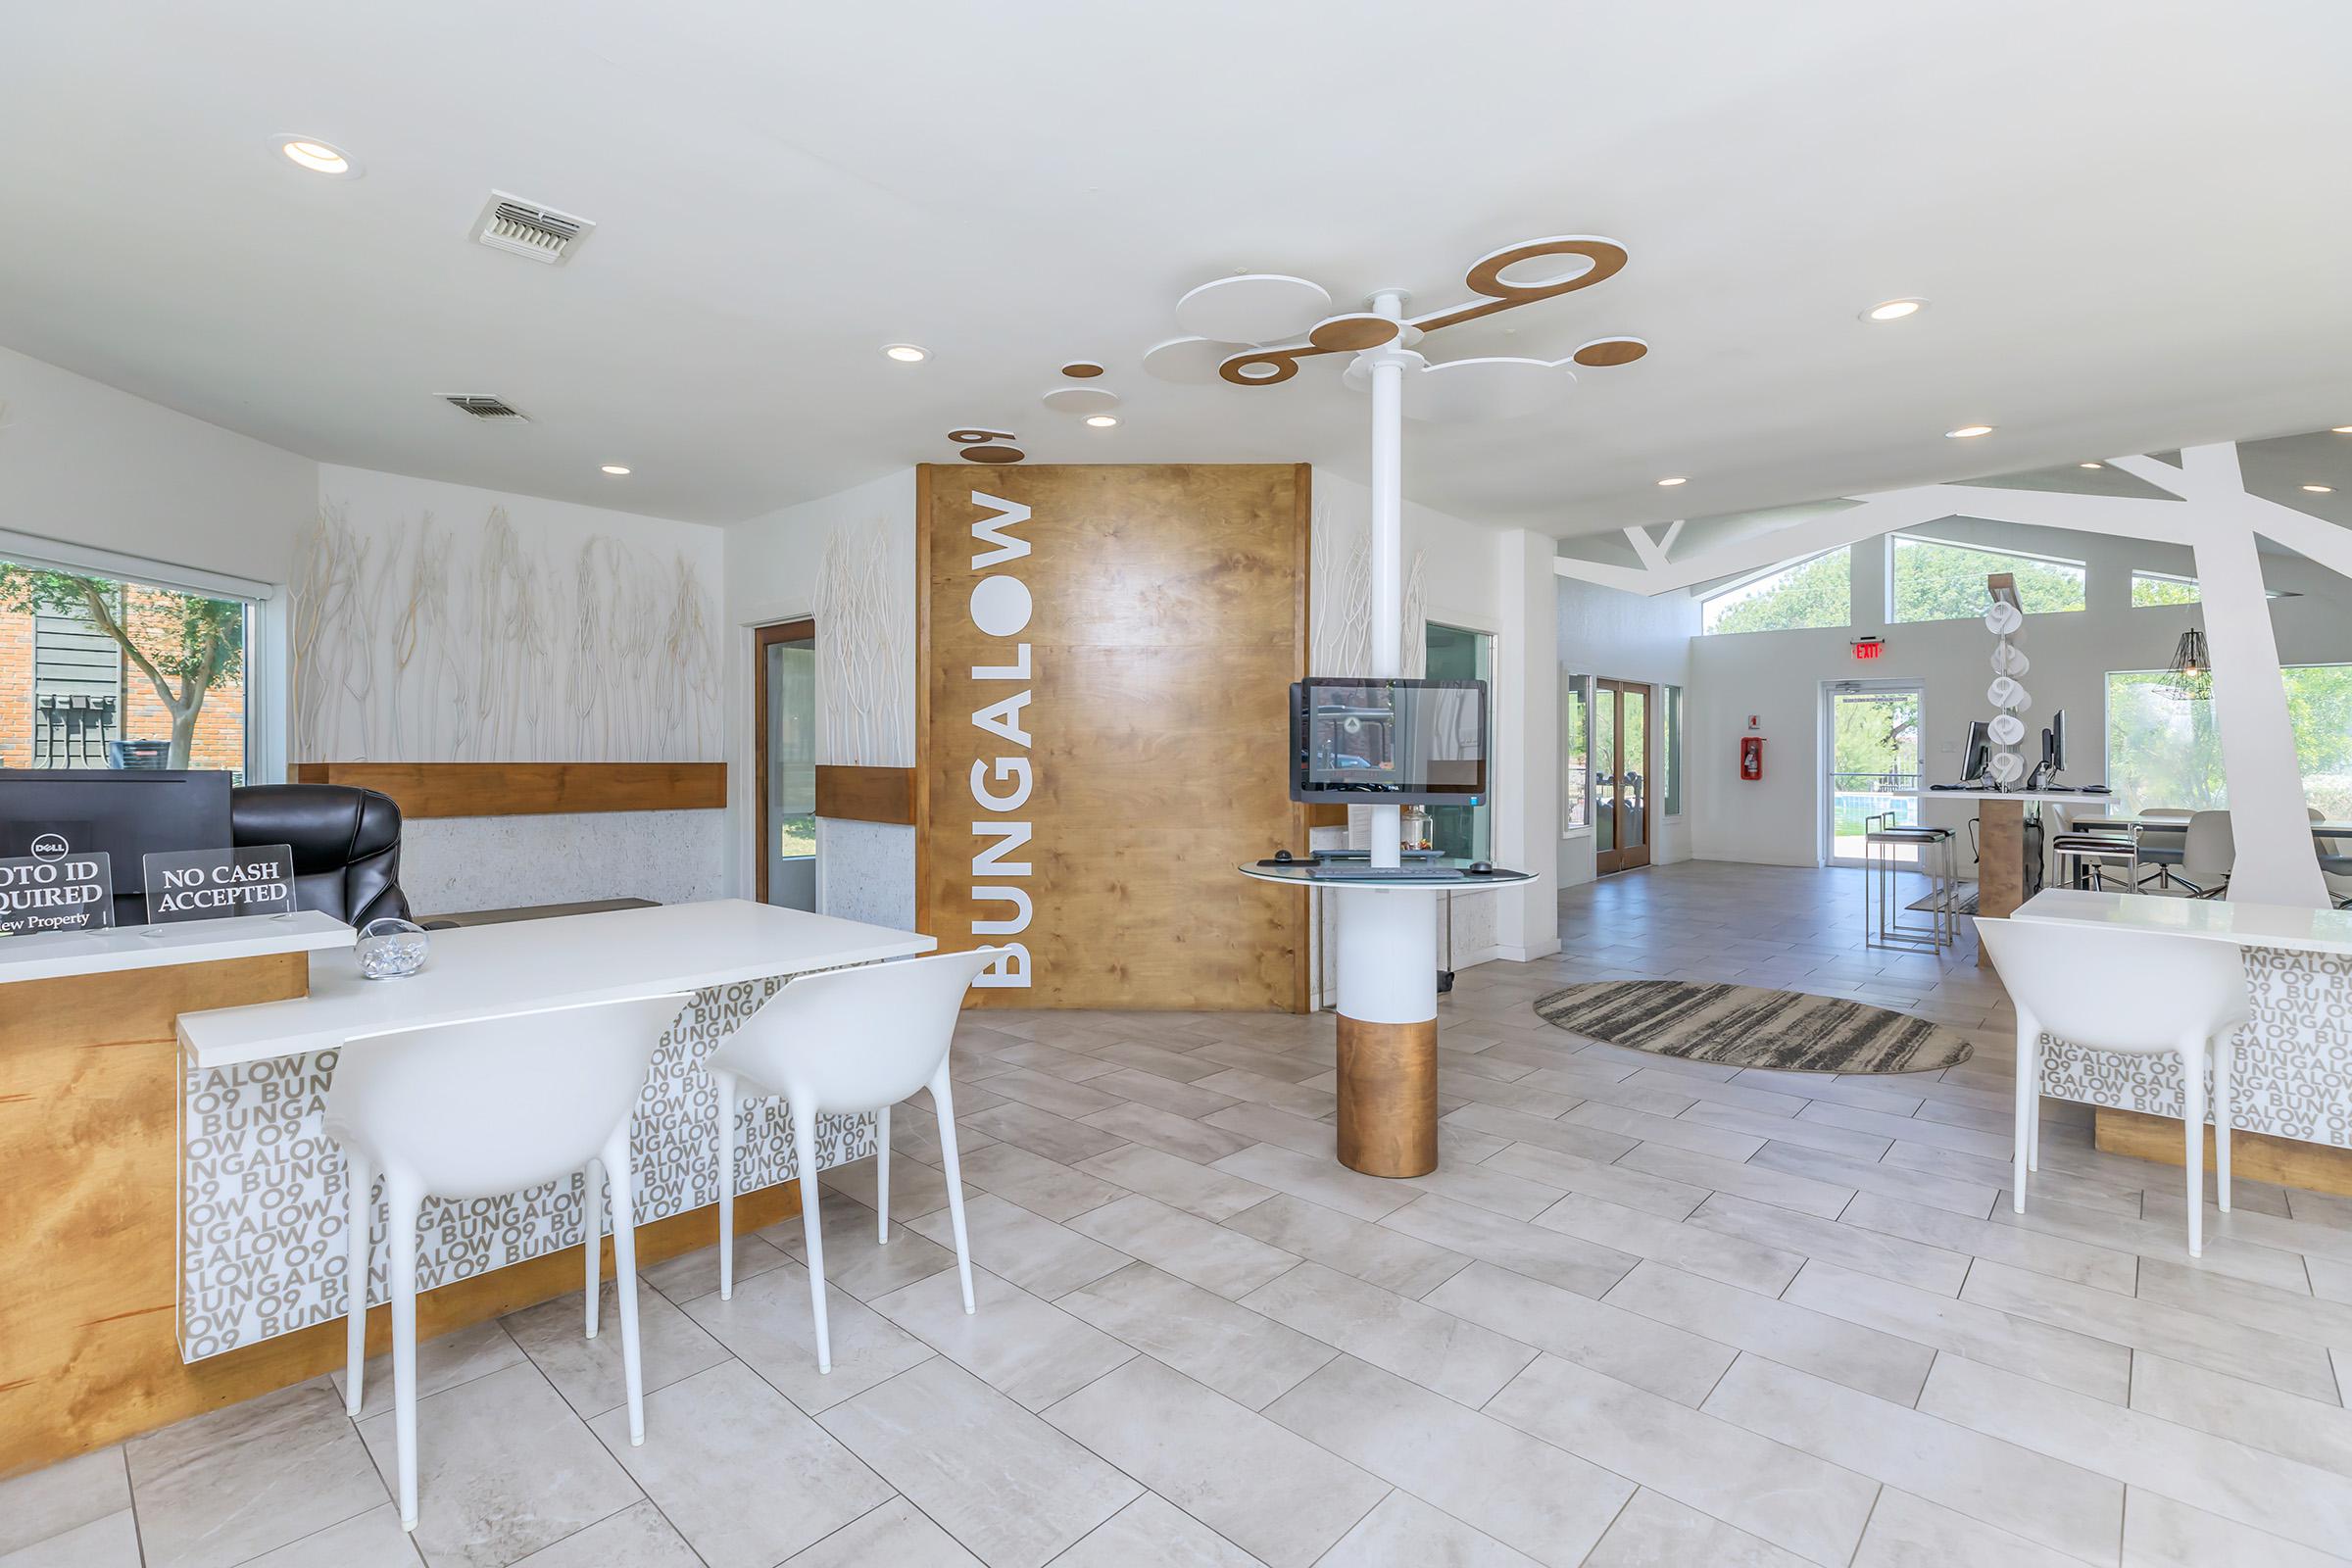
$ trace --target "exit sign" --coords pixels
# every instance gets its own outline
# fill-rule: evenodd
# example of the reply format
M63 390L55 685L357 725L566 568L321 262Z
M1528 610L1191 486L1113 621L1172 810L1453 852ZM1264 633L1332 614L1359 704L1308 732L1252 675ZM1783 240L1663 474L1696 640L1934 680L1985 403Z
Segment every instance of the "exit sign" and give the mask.
M1851 645L1853 656L1857 661L1869 661L1881 658L1885 645L1882 639L1875 637L1865 637L1854 640Z

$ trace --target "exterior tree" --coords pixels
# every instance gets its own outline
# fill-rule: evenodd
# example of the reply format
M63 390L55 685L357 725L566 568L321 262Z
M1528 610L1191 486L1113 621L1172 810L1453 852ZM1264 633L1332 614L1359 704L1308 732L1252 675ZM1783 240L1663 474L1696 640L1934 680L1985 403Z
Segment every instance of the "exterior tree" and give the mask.
M127 660L149 680L172 719L168 767L184 768L189 762L199 715L208 692L240 676L244 638L244 610L241 604L159 591L133 614L125 585L105 578L0 562L0 608L22 612L81 615L119 646Z

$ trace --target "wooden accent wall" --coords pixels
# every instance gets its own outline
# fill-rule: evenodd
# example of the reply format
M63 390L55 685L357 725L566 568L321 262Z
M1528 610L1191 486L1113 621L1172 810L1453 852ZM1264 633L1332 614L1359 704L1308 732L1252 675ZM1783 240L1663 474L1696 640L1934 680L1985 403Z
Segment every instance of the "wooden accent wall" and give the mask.
M821 817L906 825L915 823L915 768L818 763L815 768L815 814Z
M1309 475L1305 465L1221 466L925 466L918 470L918 926L951 951L994 942L1025 945L1030 985L975 988L981 1005L1290 1010L1305 1005L1305 896L1241 877L1236 865L1304 842L1304 813L1287 798L1287 692L1308 661ZM1002 843L973 825L1025 823L1032 837L975 877L974 856ZM1019 889L1030 903L1025 930L974 933L974 920L1017 921L1011 895L975 898L974 888ZM975 801L974 764L986 790L1011 801L1028 769L1027 798L996 809ZM974 524L992 524L1004 543L974 537ZM974 721L995 705L996 734ZM1026 645L1029 674L974 675L1017 669Z
M291 769L293 782L342 784L374 790L393 798L405 819L442 817L723 808L727 803L724 762L408 763L314 762L297 764Z

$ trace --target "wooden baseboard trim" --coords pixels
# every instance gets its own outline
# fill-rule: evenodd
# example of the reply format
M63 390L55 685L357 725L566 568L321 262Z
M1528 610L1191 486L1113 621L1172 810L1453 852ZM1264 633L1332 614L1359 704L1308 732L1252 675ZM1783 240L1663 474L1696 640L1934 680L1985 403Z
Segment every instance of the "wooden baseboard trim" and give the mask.
M915 821L915 770L910 767L859 766L818 763L815 768L815 814L820 817L911 826Z
M2343 1196L2352 1196L2352 1149L2312 1143L2238 1129L2231 1136L2233 1177ZM2185 1141L2181 1119L2102 1106L2094 1112L2094 1146L2101 1151L2180 1166L2185 1164ZM2205 1169L2213 1170L2213 1128L2206 1127Z
M346 1321L339 1317L195 1363L180 1363L175 1349L163 1349L145 1386L100 1404L72 1408L36 1385L0 1391L0 1480L332 1371L346 1362ZM567 1248L432 1290L417 1298L417 1333L419 1342L464 1327L582 1290L583 1261L577 1248ZM641 1225L636 1232L639 1268L716 1244L718 1211L714 1204ZM800 1214L799 1183L789 1182L739 1196L735 1209L739 1235ZM389 1305L368 1311L368 1347L370 1356L390 1350ZM173 1329L169 1312L152 1317L152 1332L168 1343ZM603 1275L614 1274L609 1237L603 1245Z
M724 762L511 762L434 763L305 762L290 769L294 782L341 784L375 790L392 798L407 819L453 817L724 808L727 800Z

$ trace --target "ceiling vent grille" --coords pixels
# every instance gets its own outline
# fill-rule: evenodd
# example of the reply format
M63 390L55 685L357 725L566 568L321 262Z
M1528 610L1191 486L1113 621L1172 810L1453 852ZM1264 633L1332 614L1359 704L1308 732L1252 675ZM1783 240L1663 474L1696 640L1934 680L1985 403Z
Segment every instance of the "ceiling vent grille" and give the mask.
M527 421L527 416L501 399L487 395L444 395L444 400L454 407L477 418L487 420L514 419Z
M472 229L471 237L482 245L552 265L562 265L583 242L594 225L593 221L495 190Z

